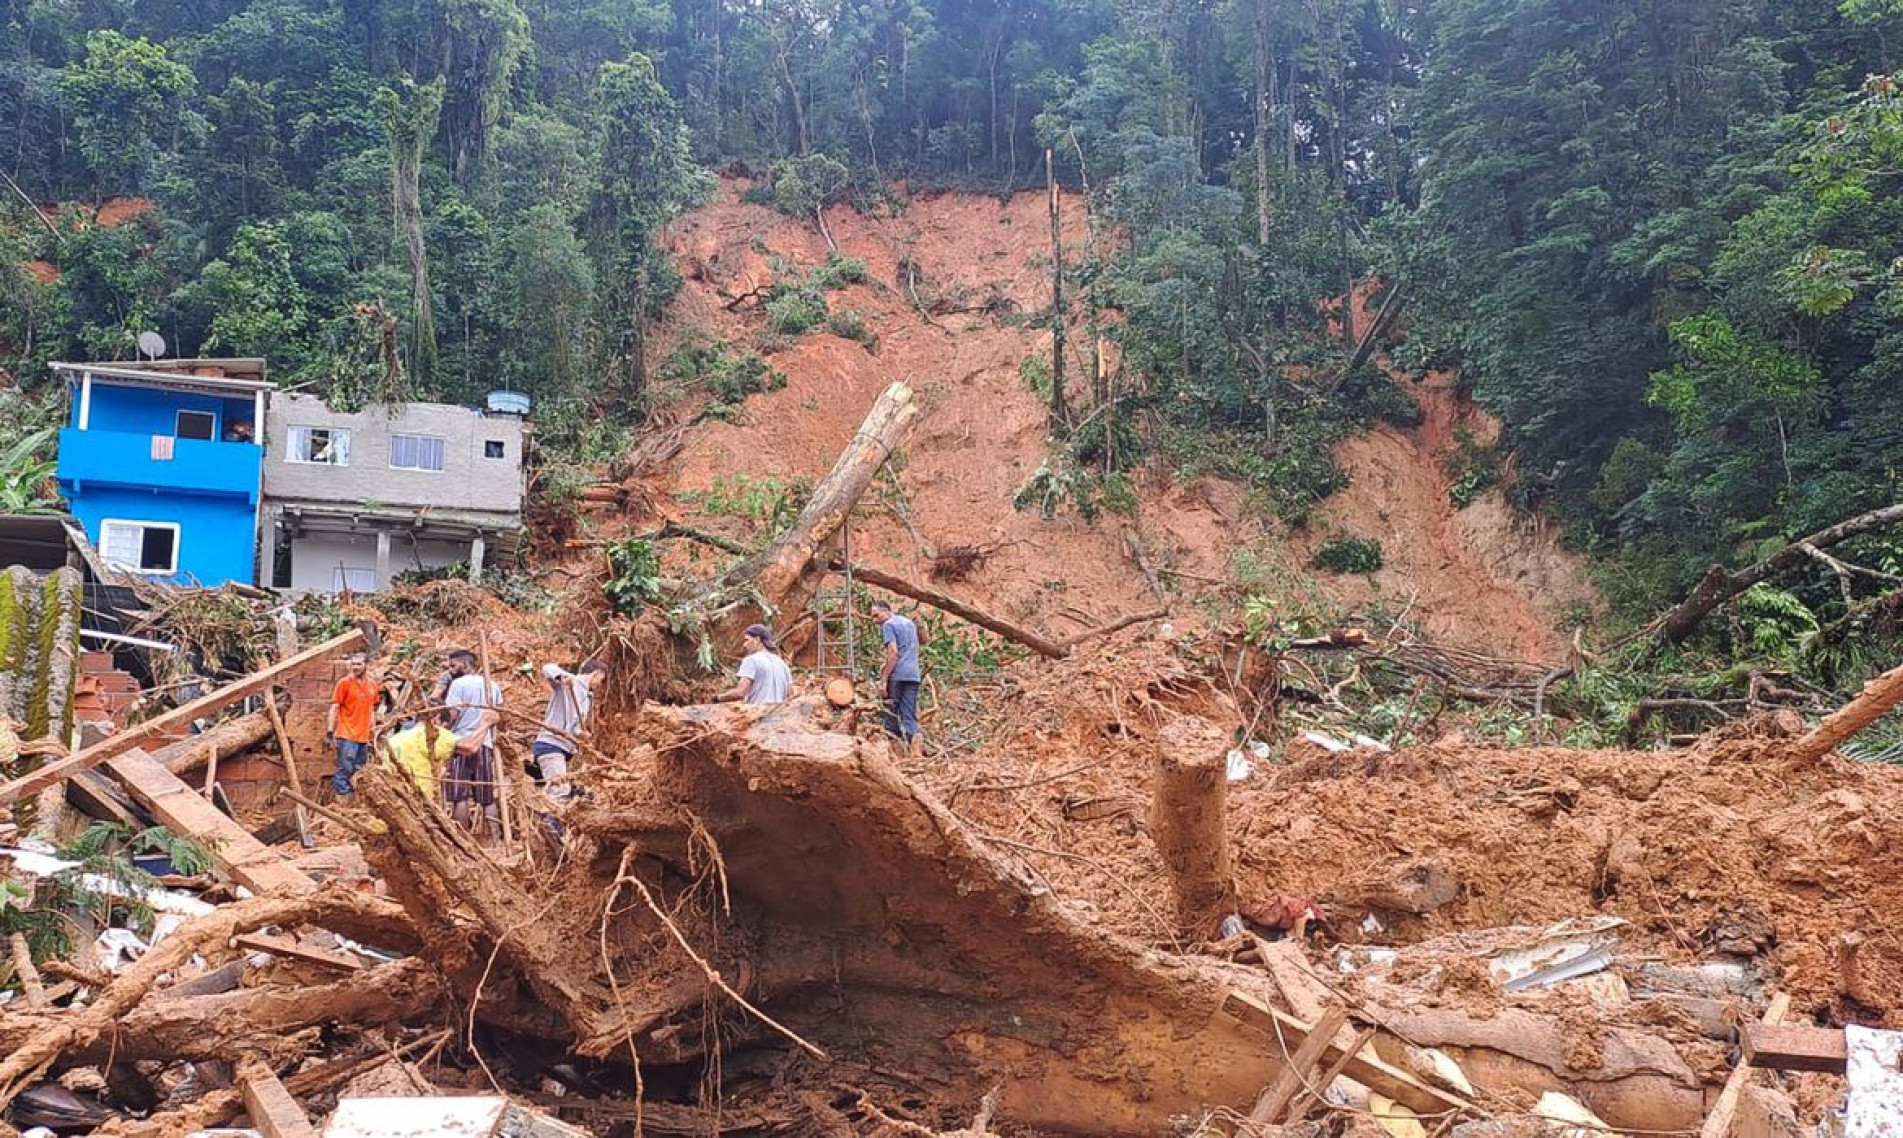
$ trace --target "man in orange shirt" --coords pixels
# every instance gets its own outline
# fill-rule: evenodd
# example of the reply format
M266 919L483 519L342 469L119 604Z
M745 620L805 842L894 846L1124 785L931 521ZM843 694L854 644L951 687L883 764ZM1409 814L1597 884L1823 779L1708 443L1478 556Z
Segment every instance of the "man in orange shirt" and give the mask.
M353 793L352 778L368 758L373 716L378 694L377 685L367 676L367 659L360 652L348 658L348 674L336 683L327 713L326 730L334 745L337 763L334 785L337 796L344 797Z

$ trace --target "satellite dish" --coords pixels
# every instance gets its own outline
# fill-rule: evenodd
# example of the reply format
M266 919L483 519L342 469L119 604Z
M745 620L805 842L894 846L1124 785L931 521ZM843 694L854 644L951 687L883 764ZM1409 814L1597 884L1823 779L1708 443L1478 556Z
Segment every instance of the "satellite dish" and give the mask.
M165 354L167 346L163 337L157 331L147 331L139 334L137 344L140 353L149 359L155 360Z

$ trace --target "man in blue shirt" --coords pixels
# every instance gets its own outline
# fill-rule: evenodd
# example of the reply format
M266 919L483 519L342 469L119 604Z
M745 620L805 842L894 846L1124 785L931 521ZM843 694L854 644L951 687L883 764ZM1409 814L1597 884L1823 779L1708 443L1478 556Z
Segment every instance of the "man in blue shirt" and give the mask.
M881 624L884 653L880 674L882 696L885 702L884 727L888 734L903 741L909 749L916 750L919 732L918 717L918 693L922 676L919 659L919 642L917 626L911 619L894 613L889 602L877 601L871 606L872 617Z

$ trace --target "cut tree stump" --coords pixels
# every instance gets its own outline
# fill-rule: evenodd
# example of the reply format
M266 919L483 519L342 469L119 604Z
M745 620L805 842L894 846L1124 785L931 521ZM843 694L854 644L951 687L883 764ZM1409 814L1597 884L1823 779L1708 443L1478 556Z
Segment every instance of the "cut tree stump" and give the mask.
M1229 737L1208 721L1183 716L1168 723L1157 736L1152 795L1148 818L1149 832L1169 871L1178 927L1198 940L1211 936L1222 916L1236 908L1233 868L1226 838L1226 755Z

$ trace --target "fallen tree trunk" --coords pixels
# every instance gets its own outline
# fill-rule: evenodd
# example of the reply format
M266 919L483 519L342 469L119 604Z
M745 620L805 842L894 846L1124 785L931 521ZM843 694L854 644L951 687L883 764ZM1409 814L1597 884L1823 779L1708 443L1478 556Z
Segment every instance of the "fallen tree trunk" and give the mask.
M1014 624L940 591L885 572L854 563L850 570L855 581L883 589L944 611L1023 646L1047 658L1060 659L1068 655L1068 648L1041 634ZM847 567L836 560L829 567L831 572L842 573Z
M1229 742L1225 733L1206 721L1185 717L1170 721L1158 735L1151 804L1148 817L1150 835L1169 869L1178 927L1194 939L1212 939L1221 916L1234 910L1236 901L1232 867L1226 835L1226 754Z
M151 750L151 757L172 773L183 777L206 766L214 758L219 761L241 754L263 743L273 731L269 715L261 709L218 724L203 733Z
M393 905L340 886L325 886L313 893L262 896L224 906L181 927L135 962L81 1012L60 1017L35 1033L0 1061L0 1109L11 1103L16 1096L64 1054L89 1047L113 1029L114 1025L152 990L163 976L179 968L200 950L264 926L309 923L338 927L343 924L366 924L376 927L402 922Z
M823 575L825 563L820 554L838 532L877 473L901 443L919 409L911 389L903 383L892 383L874 404L851 441L841 453L830 473L818 484L797 519L773 544L739 564L720 579L712 591L715 596L749 594L751 598L723 623L723 628L737 628L775 613L795 613L809 602Z
M1711 566L1692 593L1661 619L1658 636L1668 643L1677 644L1688 638L1711 612L1732 598L1755 585L1799 566L1814 563L1815 553L1862 534L1903 522L1903 502L1853 517L1790 544L1764 559L1734 574L1718 564Z
M269 1053L280 1048L288 1037L313 1027L336 1025L364 1028L399 1022L419 1022L443 1013L445 991L434 969L424 960L412 958L370 969L334 983L319 985L267 985L212 995L164 998L164 992L129 1011L110 1032L61 1055L63 1066L150 1059L173 1061L228 1060L243 1053ZM74 1012L63 1010L0 1016L0 1052L15 1051Z
M1817 761L1880 718L1903 699L1903 666L1869 680L1856 698L1825 718L1790 747L1788 754L1794 764L1805 764Z

